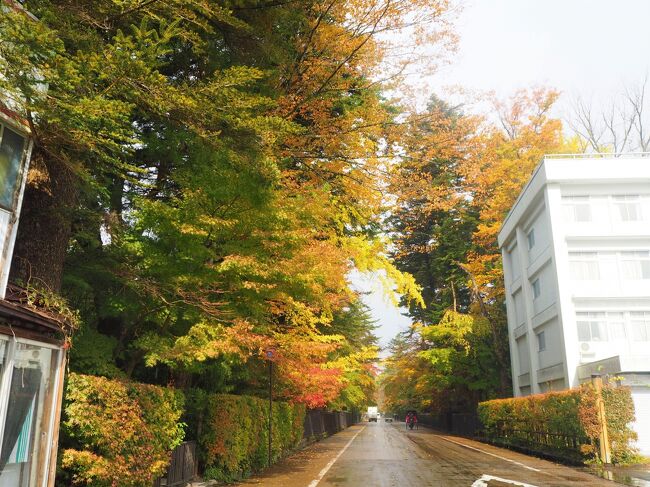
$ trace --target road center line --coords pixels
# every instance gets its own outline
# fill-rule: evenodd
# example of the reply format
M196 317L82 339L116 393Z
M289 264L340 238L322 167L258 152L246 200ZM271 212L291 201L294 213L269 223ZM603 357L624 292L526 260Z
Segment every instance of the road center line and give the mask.
M365 428L367 426L363 426L347 443L341 450L319 473L316 479L313 480L307 487L316 487L334 464L356 438Z
M461 443L438 435L442 439L460 446L483 453L487 455L492 456L511 463L519 466L526 469L537 472L541 472L540 470L526 465L517 461L488 452L484 450Z

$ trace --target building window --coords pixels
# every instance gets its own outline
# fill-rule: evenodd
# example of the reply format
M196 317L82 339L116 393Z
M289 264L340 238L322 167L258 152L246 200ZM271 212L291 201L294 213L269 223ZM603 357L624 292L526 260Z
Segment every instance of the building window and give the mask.
M650 341L650 312L630 312L630 323L632 330L632 339L636 341Z
M510 267L511 267L510 271L512 279L514 280L519 277L521 273L519 256L518 253L519 251L517 246L514 246L512 250L509 252L510 258Z
M517 325L523 324L525 322L526 318L524 307L524 301L522 293L520 289L519 291L515 292L512 296L514 302Z
M541 294L541 288L539 278L538 278L532 283L533 297L535 299L537 299Z
M47 461L47 451L43 446L43 442L51 438L52 416L54 411L55 389L59 355L57 350L30 343L25 343L19 340L7 341L3 339L0 343L2 374L2 385L0 407L2 447L0 453L0 464L3 468L0 472L0 486L9 485L20 487L30 485L29 479L35 477L38 471Z
M580 342L607 341L607 334L605 313L583 312L577 314L577 324L578 338Z
M529 233L527 234L528 248L530 251L535 245L535 236L534 229L531 229Z
M563 197L563 207L566 220L570 222L590 222L592 219L590 202L588 196L575 196L571 197Z
M575 280L600 280L600 272L598 260L598 254L595 252L569 252L570 276Z
M545 332L543 331L537 334L538 351L540 352L546 350L546 347Z
M613 341L619 340L623 340L626 338L625 327L625 318L624 313L620 312L607 312L607 331L609 339Z
M650 251L625 251L621 253L621 261L623 278L627 280L641 280L650 279Z
M618 196L613 197L615 213L619 221L625 222L632 221L637 221L641 220L640 199L638 195L622 195Z
M0 125L0 207L10 210L13 206L14 194L15 194L25 145L25 138L7 127Z

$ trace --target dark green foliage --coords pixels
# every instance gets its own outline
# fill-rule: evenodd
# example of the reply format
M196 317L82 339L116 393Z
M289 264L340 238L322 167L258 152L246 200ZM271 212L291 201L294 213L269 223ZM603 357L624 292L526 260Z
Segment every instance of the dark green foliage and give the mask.
M250 396L238 396L222 394L207 394L194 390L188 397L187 419L190 434L194 434L198 440L202 463L206 478L227 481L239 479L266 466L268 459L268 401ZM274 462L296 447L302 439L305 414L305 406L275 401L273 405L273 425L272 458Z

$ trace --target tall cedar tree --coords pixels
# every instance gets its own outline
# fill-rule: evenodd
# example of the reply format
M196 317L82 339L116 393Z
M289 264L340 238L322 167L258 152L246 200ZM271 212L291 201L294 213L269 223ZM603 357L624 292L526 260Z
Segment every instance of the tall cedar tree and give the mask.
M563 140L561 122L547 116L558 94L541 88L517 93L510 101L494 103L498 121L465 116L434 96L426 113L414 116L407 128L409 135L402 140L410 141L396 169L392 187L396 196L395 207L388 224L395 235L395 259L400 270L411 272L422 289L427 308L411 304L409 313L417 323L408 333L394 341L384 377L387 400L396 407L407 408L409 400L416 403L411 405L442 413L450 408L471 410L479 400L509 394L509 356L502 265L496 239L501 223L544 153L576 151L575 141ZM413 385L405 384L401 378L403 374L413 378Z

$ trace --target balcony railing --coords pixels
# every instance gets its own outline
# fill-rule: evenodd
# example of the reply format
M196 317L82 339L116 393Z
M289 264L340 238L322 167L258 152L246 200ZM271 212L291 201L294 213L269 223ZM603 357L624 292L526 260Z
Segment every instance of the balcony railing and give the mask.
M591 153L569 154L548 154L544 156L544 159L563 159L567 158L574 159L591 159L628 158L650 158L650 152L621 152L619 153Z

